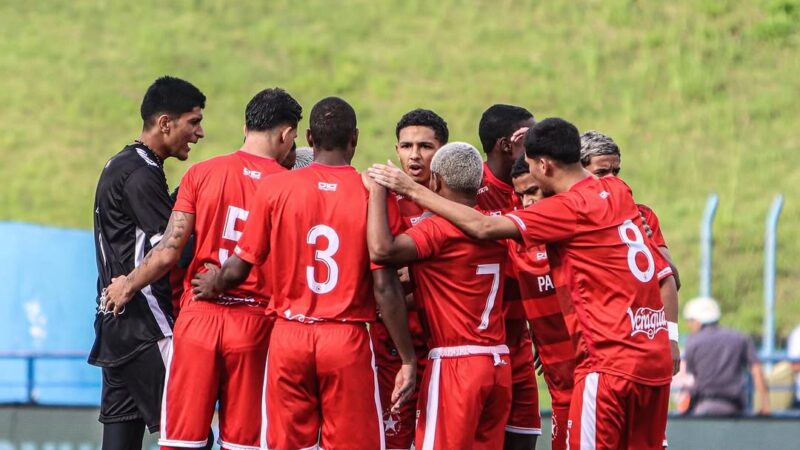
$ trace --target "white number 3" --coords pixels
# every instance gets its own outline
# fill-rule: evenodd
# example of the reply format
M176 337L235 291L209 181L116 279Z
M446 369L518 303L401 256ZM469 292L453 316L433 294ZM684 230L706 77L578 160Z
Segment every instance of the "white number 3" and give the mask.
M326 225L316 225L309 230L306 242L310 245L316 245L317 240L321 236L325 237L328 241L328 247L324 250L317 249L314 256L315 260L323 263L327 268L327 278L321 282L316 281L315 270L314 266L306 266L306 272L307 284L312 291L319 294L325 294L330 292L335 288L338 281L338 275L339 269L337 264L332 258L339 248L339 238L335 230Z
M642 234L639 228L630 220L627 220L617 228L621 239L628 247L627 259L629 268L633 275L641 282L647 282L651 280L655 272L655 264L653 256L649 249L646 245ZM637 266L636 255L640 253L643 254L647 261L647 268L643 271ZM632 232L634 239L629 238L629 232Z

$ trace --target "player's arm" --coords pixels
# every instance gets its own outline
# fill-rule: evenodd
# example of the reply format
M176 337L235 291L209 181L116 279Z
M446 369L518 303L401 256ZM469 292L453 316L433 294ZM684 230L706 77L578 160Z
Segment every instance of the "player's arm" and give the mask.
M389 226L387 208L386 189L371 181L369 177L363 176L370 193L368 211L367 234L367 242L371 260L376 264L400 266L418 260L417 249L412 239L404 234L393 236Z
M375 164L368 171L369 175L379 184L398 193L406 196L423 208L431 211L447 219L469 236L477 239L492 240L512 238L518 240L522 238L520 232L511 219L501 216L486 216L473 208L445 199L413 181L409 176L390 163L390 165Z
M164 276L173 268L180 258L182 252L194 229L195 215L179 211L174 211L171 215L163 236L159 242L148 253L140 265L128 274L114 278L107 288L106 294L107 308L117 314L121 313L128 302L133 298L134 294Z
M672 357L673 369L673 375L677 374L680 369L680 351L678 343L678 332L677 328L679 303L676 283L673 276L669 276L661 280L660 285L661 298L664 305L665 316L668 323L668 330Z
M212 264L205 264L206 271L195 274L191 282L193 287L192 291L197 299L216 299L224 292L235 288L242 284L247 278L253 266L253 264L245 260L234 254L227 259L221 268Z
M406 305L402 287L396 272L394 268L383 268L372 271L374 283L374 292L381 314L382 320L395 344L402 361L402 366L396 377L394 390L391 399L393 411L398 411L400 406L406 402L415 389L417 361L409 329Z
M672 270L675 284L676 284L676 289L680 291L681 283L678 270L672 259L671 254L666 246L659 246L658 248L660 252L668 262ZM677 303L676 306L677 309Z

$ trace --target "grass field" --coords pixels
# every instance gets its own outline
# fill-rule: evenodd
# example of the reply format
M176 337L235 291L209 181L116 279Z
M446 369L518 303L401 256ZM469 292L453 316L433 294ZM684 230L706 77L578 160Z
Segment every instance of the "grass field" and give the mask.
M452 138L476 143L479 114L495 101L525 105L539 117L563 116L583 130L596 128L613 136L623 149L623 176L634 188L638 199L656 209L682 273L684 300L697 293L698 225L707 194L717 191L721 199L716 225L714 292L723 302L726 323L752 332L760 331L762 248L765 212L777 192L787 196L779 235L779 327L783 335L800 320L800 197L796 128L800 114L800 0L735 1L713 0L662 2L607 0L573 2L418 0L387 2L174 0L170 2L58 1L0 1L0 124L0 180L0 218L82 228L91 227L91 204L98 173L106 160L139 134L138 106L146 86L159 74L172 74L190 79L209 96L204 124L208 137L192 150L193 162L235 149L240 142L244 105L257 90L278 85L296 95L308 112L315 101L330 94L344 96L357 108L362 135L356 163L360 168L393 155L394 125L404 111L421 106L436 110L448 120ZM168 162L169 184L175 185L189 164Z

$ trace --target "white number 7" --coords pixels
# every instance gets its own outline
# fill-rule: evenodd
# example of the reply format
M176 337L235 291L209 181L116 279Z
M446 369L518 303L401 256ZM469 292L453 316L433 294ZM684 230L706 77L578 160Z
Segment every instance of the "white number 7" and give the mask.
M489 317L494 305L499 286L500 276L500 264L481 264L483 265L478 265L476 273L478 275L492 275L493 277L491 289L483 312L481 316L481 321L478 327L479 330L484 330L488 328L489 324Z

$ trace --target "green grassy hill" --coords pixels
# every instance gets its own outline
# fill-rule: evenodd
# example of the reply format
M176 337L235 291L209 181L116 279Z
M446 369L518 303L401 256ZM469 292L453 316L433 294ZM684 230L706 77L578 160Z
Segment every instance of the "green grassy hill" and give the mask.
M614 0L573 2L418 0L385 2L175 0L171 2L57 1L0 1L0 156L0 218L83 228L91 227L91 206L97 175L106 160L139 134L138 105L147 86L157 75L172 74L190 79L209 96L204 124L208 136L190 153L193 162L234 149L240 144L244 104L263 87L283 86L296 96L308 111L317 99L335 93L355 104L362 133L356 164L360 167L393 156L394 124L404 111L421 106L439 111L449 122L453 139L477 142L477 123L482 111L495 101L526 105L539 118L559 115L576 123L581 130L596 129L612 135L623 149L623 177L634 187L638 200L652 206L658 213L684 278L684 300L697 293L698 225L707 194L718 191L721 201L716 224L714 292L723 302L727 323L755 333L760 330L763 221L770 202L779 191L787 195L779 242L779 325L783 335L800 320L800 196L796 130L800 116L800 0L651 2ZM169 184L176 185L188 164L168 162Z

